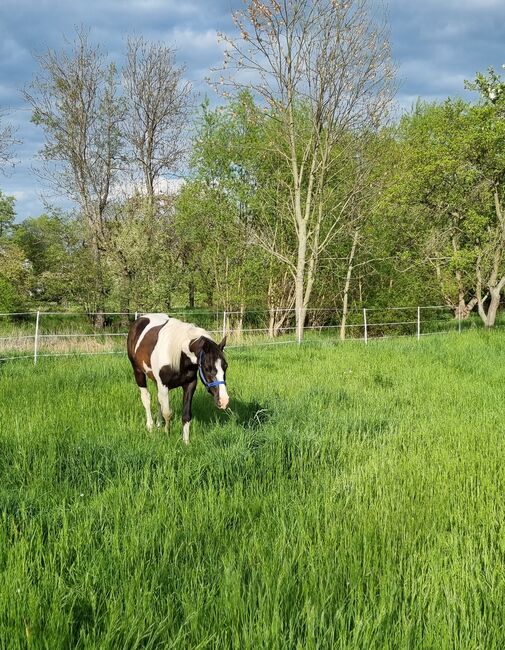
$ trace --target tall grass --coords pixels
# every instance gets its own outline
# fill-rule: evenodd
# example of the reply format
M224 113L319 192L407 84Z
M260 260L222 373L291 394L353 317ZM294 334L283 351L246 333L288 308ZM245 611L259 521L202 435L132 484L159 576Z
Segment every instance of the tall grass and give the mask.
M219 414L200 386L195 397L191 444L184 448L178 418L170 435L145 433L142 405L125 358L44 359L35 367L21 361L0 365L0 641L4 648L434 648L505 648L505 337L499 333L471 332L461 336L330 345L229 350L232 414ZM180 395L173 395L174 410L180 414Z

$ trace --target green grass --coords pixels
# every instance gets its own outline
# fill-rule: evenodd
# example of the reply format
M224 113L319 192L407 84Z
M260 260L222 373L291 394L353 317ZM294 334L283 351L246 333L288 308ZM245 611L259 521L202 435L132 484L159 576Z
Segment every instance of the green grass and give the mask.
M234 415L219 414L200 386L196 394L190 447L182 445L179 394L172 399L177 416L171 435L145 432L142 406L127 361L120 357L44 359L36 366L20 361L0 365L0 646L4 648L246 648L484 649L505 648L505 334L470 331L464 335L335 345L284 346L229 351L229 387Z

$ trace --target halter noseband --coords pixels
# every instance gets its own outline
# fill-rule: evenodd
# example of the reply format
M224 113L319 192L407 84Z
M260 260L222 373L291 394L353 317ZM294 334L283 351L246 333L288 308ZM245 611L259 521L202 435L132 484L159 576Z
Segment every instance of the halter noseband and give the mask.
M225 385L225 381L216 380L211 382L207 382L203 372L202 366L204 359L204 354L203 349L199 356L198 363L198 367L200 378L202 382L206 388L210 388L215 387L221 385Z

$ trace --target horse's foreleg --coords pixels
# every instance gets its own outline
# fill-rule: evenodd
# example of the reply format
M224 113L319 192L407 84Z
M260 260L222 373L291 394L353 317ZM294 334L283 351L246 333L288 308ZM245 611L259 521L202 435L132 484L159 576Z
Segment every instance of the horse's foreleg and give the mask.
M158 399L158 410L156 424L159 429L160 429L164 422L161 405Z
M172 413L171 412L169 404L169 389L160 382L158 384L158 398L159 408L163 417L165 421L165 431L168 432L170 427L170 422Z
M151 412L150 399L150 395L149 391L147 387L147 381L146 376L143 371L138 368L133 366L135 379L140 391L140 395L142 403L145 409L146 415L146 426L149 431L151 431L153 426L153 421Z
M149 431L151 431L153 426L153 421L151 412L150 399L150 395L149 391L147 387L140 387L141 400L144 406L146 413L146 426Z
M182 417L183 427L183 440L185 444L189 444L189 436L190 424L192 417L192 401L194 393L196 389L197 383L196 378L193 382L186 384L183 388L183 413Z

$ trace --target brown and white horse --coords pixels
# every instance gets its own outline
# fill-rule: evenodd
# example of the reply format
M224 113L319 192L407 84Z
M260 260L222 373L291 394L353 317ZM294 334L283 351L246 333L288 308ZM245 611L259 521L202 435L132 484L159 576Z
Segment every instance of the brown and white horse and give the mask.
M128 333L127 346L128 354L146 413L146 427L152 431L153 423L150 404L150 396L147 386L147 377L156 382L159 408L158 413L158 427L165 421L165 430L168 431L172 414L169 403L169 390L179 387L183 388L183 440L188 445L190 424L192 414L191 407L198 375L208 391L213 397L218 408L226 410L229 400L226 385L226 374L227 364L223 354L226 337L218 344L214 342L207 331L192 324L184 322L163 313L143 314L133 322Z

